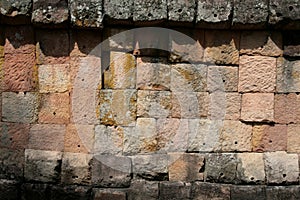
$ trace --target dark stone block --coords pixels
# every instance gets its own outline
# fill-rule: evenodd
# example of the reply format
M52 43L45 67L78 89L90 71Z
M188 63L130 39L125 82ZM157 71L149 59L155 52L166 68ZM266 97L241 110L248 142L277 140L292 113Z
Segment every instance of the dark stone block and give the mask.
M1 179L5 179L22 180L23 178L24 157L24 150L12 150L3 148L1 149L0 150L0 177Z
M181 200L189 199L190 197L190 193L191 185L190 183L176 182L161 182L160 185L160 199L163 200L176 200L183 199Z
M132 181L130 187L128 191L128 200L143 200L145 199L150 200L154 200L158 199L159 191L158 186L158 182L152 181L147 181L140 179L136 179Z
M30 23L30 18L32 6L32 1L30 0L0 0L0 13L3 15L2 22L9 24L26 24Z
M93 189L93 200L126 200L126 191L122 190L106 189Z
M231 188L231 200L265 200L266 198L266 190L265 186L241 186L233 185Z
M91 188L87 187L79 186L52 186L51 189L51 200L86 200L90 199L91 195Z
M283 43L284 49L283 53L285 56L296 57L300 56L300 39L299 34L300 36L300 31L287 31L283 33Z
M50 200L50 197L51 193L49 185L45 184L35 184L27 183L22 185L22 200Z
M167 19L167 0L136 0L134 1L134 5L133 20L136 21L144 21L142 22L149 21L159 21Z
M298 185L296 186L273 186L267 187L266 193L267 199L268 200L287 200L285 199L292 200L299 200L300 198L300 186Z
M3 200L19 200L20 198L20 186L16 181L6 180L2 180L4 179L0 180L0 199Z
M230 187L229 185L219 184L208 183L198 182L194 182L196 183L192 183L191 195L191 199L203 199L218 200L220 199L225 200L229 200L230 198Z

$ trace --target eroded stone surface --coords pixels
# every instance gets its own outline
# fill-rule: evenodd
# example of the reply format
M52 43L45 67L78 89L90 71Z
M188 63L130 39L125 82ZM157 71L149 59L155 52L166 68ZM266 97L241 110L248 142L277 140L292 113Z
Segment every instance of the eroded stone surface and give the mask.
M208 74L207 79L208 85L208 89L210 92L221 91L231 92L235 92L237 91L238 83L238 68L236 67L210 66L208 68Z
M109 16L111 19L122 20L128 20L131 18L132 18L133 13L133 9L134 1L132 0L113 0L109 1L104 1L104 8L105 14Z
M296 60L289 60L282 57L281 57L277 59L277 74L276 91L281 93L294 92L299 92L300 90L300 61Z
M193 22L194 20L195 11L195 7L196 3L195 0L187 0L189 1L181 0L169 0L167 1L168 9L168 20L174 21Z
M133 20L136 21L149 21L158 20L167 19L167 0L161 0L157 1L153 0L136 0L135 2L134 0L134 5Z
M279 94L275 95L274 114L275 112L275 122L280 123L296 123L300 122L300 116L299 118L300 111L299 107L298 107L300 99L300 96L294 93L289 93L291 94Z
M269 22L270 24L274 24L278 23L287 19L294 20L299 20L300 18L299 12L300 10L299 2L296 0L288 0L284 1L276 0L272 0L270 1L269 10Z
M295 124L289 124L287 130L287 151L289 152L296 153L300 153L300 136L299 132L300 130L300 126Z

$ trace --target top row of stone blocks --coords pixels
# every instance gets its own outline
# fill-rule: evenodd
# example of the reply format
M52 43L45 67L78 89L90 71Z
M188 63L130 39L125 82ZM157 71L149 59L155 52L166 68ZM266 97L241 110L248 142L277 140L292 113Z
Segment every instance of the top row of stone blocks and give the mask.
M37 25L54 25L59 26L71 23L71 26L89 28L99 28L103 27L104 22L110 24L124 24L151 25L168 21L170 24L183 25L188 25L203 28L263 28L270 26L275 28L292 29L300 29L300 2L297 0L219 0L215 1L207 0L50 0L0 0L0 11L2 15L0 23L26 23L30 22L29 18L31 17L31 22ZM19 20L23 17L28 20Z

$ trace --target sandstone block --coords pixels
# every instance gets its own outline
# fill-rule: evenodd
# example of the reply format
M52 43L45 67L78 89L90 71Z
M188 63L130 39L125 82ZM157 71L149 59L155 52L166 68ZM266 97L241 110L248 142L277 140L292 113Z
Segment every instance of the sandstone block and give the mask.
M266 188L267 200L273 200L288 199L295 200L300 198L299 186L295 185L296 186L288 186L290 187L282 186L278 186L268 187Z
M289 93L291 94L279 94L275 95L275 102L274 106L275 118L275 122L278 123L285 123L283 124L292 123L298 123L300 120L299 116L300 112L300 110L298 106L300 101L300 96L294 93Z
M275 124L275 126L263 125L256 125L253 127L252 144L252 150L255 151L259 152L272 151L286 151L287 147L287 127L288 126L284 125Z
M238 67L209 66L208 69L207 79L208 89L210 92L221 91L232 92L236 92L238 87Z
M3 15L11 17L21 16L26 15L24 16L29 16L31 12L32 5L32 1L30 0L18 1L8 0L10 1L1 2L1 9L0 13Z
M10 179L19 181L23 180L24 159L24 150L14 150L3 148L1 148L0 151L0 178L2 179L6 179L10 180Z
M28 144L29 130L30 126L29 124L9 123L1 123L0 126L0 130L1 134L0 138L0 148L20 149L26 149Z
M38 98L36 93L26 92L28 93L21 93L5 92L3 93L2 94L2 121L9 122L31 123L35 122L37 120L37 116Z
M260 56L241 56L240 58L239 77L239 92L274 92L275 88L276 78L276 60L275 58Z
M119 28L109 28L105 30L104 34L105 38L108 38L103 42L102 42L104 50L104 51L115 50L123 50L130 51L134 49L133 45L134 41L134 32L131 30ZM130 1L122 1L122 3L130 3ZM117 9L129 9L124 7L120 8ZM111 2L106 1L107 4L110 4ZM124 15L128 15L128 13L124 13ZM114 9L114 13L111 14L115 14L115 10ZM111 9L111 8L112 7L108 8Z
M133 20L136 21L150 21L167 19L167 0L161 0L157 1L151 0L136 0L138 1L134 1L134 5Z
M189 199L190 197L190 193L191 185L190 183L178 182L170 182L164 181L166 182L161 182L159 186L160 186L160 199L163 200L168 200L185 199Z
M135 179L133 180L132 181L130 187L128 191L128 200L140 200L144 199L153 200L159 199L158 198L159 193L158 182L152 181L148 181L141 179Z
M279 0L271 0L269 4L269 23L272 24L279 24L279 23L288 19L291 20L298 20L300 19L300 15L299 14L300 8L298 2L294 0L281 1Z
M195 0L190 0L186 1L180 0L169 0L167 1L168 11L168 20L172 21L181 22L192 22L194 21L195 11L195 6L196 4Z
M193 199L204 199L219 200L217 199L229 200L230 198L230 185L212 183L194 182L193 184L192 182L191 197Z
M295 57L300 56L300 40L298 36L299 35L299 31L286 31L285 33L284 31L283 38L284 38L283 43L284 47L283 48L283 54L286 56Z
M241 119L241 120L246 121L262 122L267 121L274 121L274 94L270 93L246 93L248 94L243 94L242 98ZM276 107L275 105L275 109L276 111Z
M277 184L281 184L298 183L299 179L299 168L298 155L296 154L288 154L285 152L279 151L277 152L269 152L264 154L265 167L267 182L270 183Z
M104 1L104 10L106 15L112 20L130 20L131 17L132 19L134 1L132 0L115 0L111 1Z
M240 200L250 200L254 198L261 199L266 199L266 187L264 186L237 186L235 185L231 187L231 199Z
M93 199L96 200L126 200L126 192L123 190L107 189L95 189L97 188L93 189Z
M53 151L46 151L38 150L26 149L25 152L25 164L24 175L26 180L31 181L38 181L55 183L59 181L62 159L62 154L61 152Z
M41 98L41 106L39 114L39 122L42 123L50 123L61 124L65 124L69 123L70 113L70 106L69 93L67 92L65 93L57 93L43 94Z
M48 124L35 124L37 125L33 125L30 129L29 138L29 142L28 147L31 149L41 150L58 151L63 151L64 147L64 137L66 130L64 125Z
M300 151L300 126L295 124L289 124L287 130L287 151L290 152L295 153L299 153Z

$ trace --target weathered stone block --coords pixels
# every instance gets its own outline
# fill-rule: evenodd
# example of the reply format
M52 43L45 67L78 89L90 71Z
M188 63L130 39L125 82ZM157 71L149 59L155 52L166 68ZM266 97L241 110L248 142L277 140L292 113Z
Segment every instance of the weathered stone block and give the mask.
M239 92L274 92L275 88L276 80L276 58L267 57L259 56L241 56L240 58L239 75Z
M278 24L283 21L288 20L299 20L300 18L300 14L299 16L300 9L299 2L296 0L287 0L283 1L277 0L271 0L269 4L269 23L272 24Z
M207 199L216 200L220 199L225 200L229 200L230 198L230 186L228 185L222 184L208 183L198 182L194 182L196 183L192 183L191 195L191 199Z
M167 19L167 0L157 0L159 1L151 0L136 0L135 2L134 0L134 5L133 20L136 21L150 21Z
M231 92L235 92L237 91L238 83L238 68L236 67L235 67L212 66L208 67L208 82L208 89L210 92L221 91Z
M252 150L255 151L259 152L272 151L286 151L287 147L287 127L288 126L284 125L275 124L275 126L263 125L256 125L253 127L252 144Z
M153 154L149 155L140 155L132 156L132 162L133 172L134 176L143 178L147 180L155 180L160 181L167 180L168 178L168 155L164 154Z
M238 200L248 200L257 199L266 200L266 187L264 186L237 186L233 185L235 186L231 186L231 199Z
M170 116L171 114L172 105L171 100L171 92L167 91L156 91L138 90L137 97L137 116L140 117L145 117L147 118L151 117L158 118L166 118Z
M152 62L155 61L151 58L147 57L137 58L137 81L136 86L138 89L147 90L169 90L170 88L171 76L171 70L170 66L166 64L163 60L158 60L158 62Z
M178 182L169 182L165 181L167 182L161 182L159 186L160 186L160 198L158 199L165 200L170 200L185 199L189 199L190 197L191 184L190 183Z
M50 193L51 191L50 199L53 200L61 200L70 199L75 200L90 199L91 197L91 188L86 186L70 185L72 186L54 185L52 186L50 186Z
M36 93L26 92L28 93L23 93L3 92L2 95L2 121L10 122L31 123L35 122L37 120L37 116L38 98Z
M296 185L297 186L288 186L290 187L284 186L271 186L266 188L266 192L267 200L274 200L287 199L296 200L300 198L300 187Z
M133 9L134 1L132 0L116 0L110 1L104 0L104 9L105 13L110 19L115 20L130 20L133 16Z
M275 122L278 123L285 123L283 124L292 123L296 123L300 122L300 110L298 105L299 105L300 100L300 96L294 93L289 93L291 94L279 94L275 95L275 102L274 106L275 118Z
M241 116L241 120L245 121L262 122L274 121L274 94L272 93L247 93L242 95L242 101ZM276 111L276 107L275 105L275 109ZM276 115L275 118L276 120Z
M40 93L66 92L69 88L70 82L69 65L42 65L38 67L39 90Z
M31 0L27 0L17 1L10 0L8 1L1 1L0 5L1 9L0 13L3 15L11 17L21 16L26 15L24 16L28 16L31 14L32 2Z
M95 185L103 187L127 187L130 185L131 175L131 159L127 157L123 157L110 155L94 155L92 162L92 181L93 185Z
M62 159L62 154L61 152L53 151L46 151L38 150L26 149L25 152L25 164L24 175L26 180L29 181L36 181L56 183L60 180L60 175Z
M241 35L240 53L243 54L251 55L272 56L279 56L283 54L282 45L282 36L280 32L276 32L256 31L243 31Z
M283 33L283 39L284 49L283 54L286 56L295 57L300 56L300 40L298 36L299 36L300 32L298 31L287 31Z
M47 24L58 25L68 21L69 16L68 7L68 1L66 0L55 0L51 1L41 0L34 0L33 2L32 21L33 23L46 25L44 24Z
M299 168L298 155L296 154L287 154L286 152L282 152L278 151L279 152L269 152L264 154L265 167L267 182L271 184L283 184L298 183L299 179Z
M24 150L14 150L3 148L1 148L0 151L0 178L3 179L22 180L23 180L24 159Z
M65 124L69 123L70 113L70 106L69 93L67 92L65 93L57 93L43 94L41 98L41 106L39 114L39 122L42 123L48 123Z
M115 50L122 50L131 51L135 48L133 46L134 40L134 31L129 29L115 28L108 28L104 30L104 37L107 38L103 43L102 41L104 51ZM131 1L122 1L125 3L129 2ZM108 5L109 4L112 3L107 1ZM119 8L122 9L128 9L126 8ZM126 15L129 13L123 13Z
M118 52L112 51L114 52L110 52L110 64L109 66L104 73L104 88L109 89L134 89L136 85L136 65L135 58L132 54L120 52Z
M91 153L93 150L94 141L95 137L94 125L76 124L68 124L66 128L66 133L64 139L64 152L83 153Z
M30 149L56 151L63 151L64 147L64 136L66 131L65 126L66 125L46 124L36 124L31 127L29 135L29 142L28 146Z
M126 192L124 190L108 189L93 189L93 200L126 200Z
M206 31L205 34L205 42L204 61L207 62L215 64L233 64L237 65L239 61L239 52L240 34L239 32L223 31L218 31L214 30L212 31ZM222 37L219 37L221 33Z
M29 199L33 199L48 200L51 196L51 192L49 184L33 183L26 183L22 184L22 199L26 199L25 200Z
M182 181L187 182L198 181L202 181L204 177L204 169L205 159L203 154L190 153L186 154L182 153L172 153L167 155L169 155L168 165L169 175L169 181Z
M136 115L136 101L137 97L136 90L101 90L99 96L99 101L97 111L99 114L99 116L101 124L106 125L114 125L133 126L135 125Z
M69 7L71 18L71 22L73 26L81 27L98 28L102 28L103 24L102 25L103 19L103 9L102 5L103 1L101 0L91 0L93 1L87 0L69 0Z
M289 152L296 153L300 153L300 133L299 135L300 130L300 126L295 124L289 124L287 130L287 151Z
M196 1L194 0L182 1L184 0L169 0L167 1L168 11L168 20L172 21L181 22L193 22L194 20L195 13Z
M26 149L28 144L28 138L30 125L29 124L9 123L0 123L0 148L20 149Z
M136 179L132 180L130 187L127 194L128 200L141 200L145 199L150 200L155 200L159 198L158 196L159 194L158 182L152 181L148 181L141 179Z
M9 180L5 180L1 179L0 182L0 190L1 198L4 200L16 200L21 198L20 195L20 184L17 183L19 182Z
M4 60L3 69L2 67L3 84L2 89L5 91L34 91L36 87L37 83L36 71L37 71L36 67L35 66L35 55L33 52L30 54L6 54Z
M289 60L282 57L281 57L277 59L277 74L276 91L282 93L295 92L299 92L300 90L300 61L296 60Z
M207 91L207 66L202 64L175 64L177 65L172 65L171 72L171 91L174 92L203 92Z
M91 166L90 167L91 163L92 156L91 154L73 153L64 153L62 163L62 170L61 177L62 183L67 184L82 184L86 185L91 183L91 170L90 172Z

